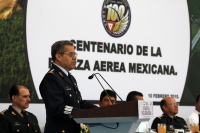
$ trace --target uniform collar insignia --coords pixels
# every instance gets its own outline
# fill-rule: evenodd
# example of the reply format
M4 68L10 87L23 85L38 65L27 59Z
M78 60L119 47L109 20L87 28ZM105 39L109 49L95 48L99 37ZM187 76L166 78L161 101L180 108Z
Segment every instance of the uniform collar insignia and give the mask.
M160 119L161 119L162 116L163 118L163 115L157 117Z
M12 110L12 114L15 115L17 115L13 112Z
M63 76L63 75L60 71L59 74L62 78Z

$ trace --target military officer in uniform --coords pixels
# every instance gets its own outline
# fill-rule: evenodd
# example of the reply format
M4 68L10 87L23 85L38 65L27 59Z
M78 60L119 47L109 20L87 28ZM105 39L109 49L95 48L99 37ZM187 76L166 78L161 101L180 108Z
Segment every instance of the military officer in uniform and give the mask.
M82 99L80 91L79 91L77 83L75 79L69 72L70 70L74 69L76 65L77 53L76 53L72 42L67 40L65 41L58 41L53 44L51 48L51 53L53 62L51 68L44 77L39 87L40 93L44 101L46 109L46 122L44 132L47 133L80 133L80 125L75 122L72 115L72 112L84 109L94 108L98 106L96 106Z
M156 129L157 131L157 127L158 123L161 123L166 124L168 131L170 126L171 127L174 129L188 129L187 125L184 119L180 117L176 116L176 115L178 112L178 104L174 98L172 97L165 97L165 98L161 100L160 105L161 110L163 111L163 115L155 118L153 122L151 127L152 129Z
M24 110L25 109L29 107L30 98L30 94L28 89L24 86L20 85L16 85L10 88L10 98L12 101L12 105L10 105L8 109L1 112L0 113L0 133L41 133L40 130L36 116L29 112Z

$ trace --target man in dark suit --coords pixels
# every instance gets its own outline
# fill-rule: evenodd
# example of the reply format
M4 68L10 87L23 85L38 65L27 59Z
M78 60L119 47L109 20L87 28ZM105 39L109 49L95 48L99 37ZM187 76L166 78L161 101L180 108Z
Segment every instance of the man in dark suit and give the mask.
M38 125L38 122L36 116L29 112L24 110L25 109L29 107L30 98L30 94L28 89L24 86L20 85L16 85L10 88L10 99L12 100L12 104L8 109L1 112L0 113L0 133L9 133L13 132L26 133L40 133L40 129Z
M76 53L72 42L68 41L58 41L53 44L51 48L51 52L53 63L51 68L44 77L39 87L40 93L44 101L46 109L46 118L45 133L57 133L61 132L72 133L80 133L80 125L75 122L72 115L72 112L77 111L83 109L87 109L96 107L96 106L86 101L82 100L81 94L78 88L78 87L77 83L75 79L69 72L70 70L74 69L76 65L77 53Z
M165 97L165 98L161 100L160 105L161 110L163 111L163 115L155 118L153 122L151 127L152 129L156 129L157 131L157 127L158 123L162 123L167 125L166 126L167 130L172 130L168 128L179 129L188 129L187 125L184 119L180 117L176 116L176 115L178 112L178 104L174 98L172 97Z

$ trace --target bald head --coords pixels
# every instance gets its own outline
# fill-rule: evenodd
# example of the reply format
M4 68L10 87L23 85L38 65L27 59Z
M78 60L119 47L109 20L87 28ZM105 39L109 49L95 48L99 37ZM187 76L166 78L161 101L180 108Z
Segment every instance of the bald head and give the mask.
M175 116L178 112L178 104L174 98L172 97L166 97L162 99L160 103L161 111L162 109L163 113L173 116Z

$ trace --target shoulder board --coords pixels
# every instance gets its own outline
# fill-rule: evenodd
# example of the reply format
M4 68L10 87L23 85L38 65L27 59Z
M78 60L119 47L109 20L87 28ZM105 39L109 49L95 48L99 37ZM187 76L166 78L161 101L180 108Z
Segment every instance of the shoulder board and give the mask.
M25 112L31 115L34 115L35 116L33 113L26 111Z
M157 118L161 119L163 116L164 115L160 116L157 116Z
M2 111L1 110L0 115L4 115L4 113L9 109L7 109Z
M54 69L51 69L48 73L54 74Z

